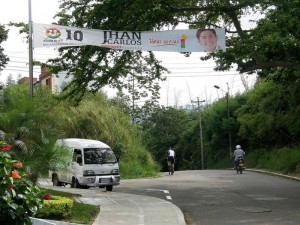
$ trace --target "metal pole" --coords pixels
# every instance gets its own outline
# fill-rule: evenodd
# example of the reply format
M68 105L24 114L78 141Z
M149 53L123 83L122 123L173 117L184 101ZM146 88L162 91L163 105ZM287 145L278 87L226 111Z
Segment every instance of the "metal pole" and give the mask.
M201 169L204 170L204 156L203 143L202 128L202 121L200 108L200 104L201 102L205 102L205 100L199 101L199 97L197 97L197 101L190 101L193 103L197 102L199 115L199 121L200 135L201 151Z
M198 103L199 117L199 121L200 133L201 149L201 167L203 171L204 169L204 158L203 147L203 143L202 128L202 121L200 107L200 102L198 97L197 99Z
M229 143L229 147L230 159L232 155L231 144L232 146L231 141L231 133L230 118L229 103L229 87L228 83L226 83L227 85L227 91L225 96L226 98L227 113L228 121L228 131ZM224 92L226 92L219 87L220 86L215 85L213 86L217 89L219 89Z
M28 0L29 19L29 24L28 22L29 30L29 96L31 100L33 97L33 56L32 39L32 24L31 7L31 0Z
M135 121L135 80L133 75L132 78L132 87L133 85L132 90L132 125L134 125Z
M230 122L230 118L229 103L229 86L227 82L227 90L226 97L227 101L226 99L227 107L227 111L228 121L228 125L231 125L229 124ZM232 146L231 141L231 127L228 127L229 137L229 145L230 159L232 155L231 144Z

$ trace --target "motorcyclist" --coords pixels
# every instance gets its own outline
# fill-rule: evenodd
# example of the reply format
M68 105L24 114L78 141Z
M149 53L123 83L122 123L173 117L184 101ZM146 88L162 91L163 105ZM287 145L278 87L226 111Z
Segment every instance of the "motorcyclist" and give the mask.
M239 157L242 157L243 160L244 158L245 153L244 150L242 150L240 145L238 145L237 144L236 149L233 154L234 160L234 165L236 169Z

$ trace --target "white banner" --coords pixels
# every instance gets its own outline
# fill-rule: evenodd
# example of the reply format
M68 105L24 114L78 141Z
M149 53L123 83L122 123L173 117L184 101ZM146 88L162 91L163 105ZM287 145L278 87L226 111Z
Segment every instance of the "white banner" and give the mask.
M106 31L71 27L49 24L33 24L33 48L48 47L55 47L76 46L93 45L108 48L123 50L161 51L176 52L213 52L220 49L225 50L225 29L200 29L161 31L110 31Z

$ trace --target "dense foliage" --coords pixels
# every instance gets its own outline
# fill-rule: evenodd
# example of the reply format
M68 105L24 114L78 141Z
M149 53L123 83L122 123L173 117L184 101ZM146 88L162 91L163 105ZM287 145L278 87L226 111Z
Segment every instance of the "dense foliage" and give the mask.
M123 109L100 93L87 95L79 104L75 104L71 101L59 100L58 96L52 95L47 89L35 89L35 97L31 100L28 99L28 86L18 85L12 85L4 88L4 94L1 100L0 121L0 140L5 140L12 144L12 154L26 165L26 169L31 171L35 176L47 176L49 170L55 170L55 168L67 168L66 159L67 152L63 149L53 148L55 141L60 138L84 138L100 140L110 145L120 158L120 169L122 177L132 177L155 176L160 169L144 146L135 126L131 125L129 116L124 113Z
M300 134L299 126L300 120L299 83L287 84L279 84L272 81L265 81L257 84L254 89L246 93L233 96L229 99L230 118L227 117L227 110L226 99L222 99L201 110L204 150L204 163L205 168L215 168L218 162L224 159L230 163L229 131L231 135L231 154L235 149L236 144L240 144L247 153L269 157L268 152L279 152L274 155L280 156L280 148L287 153L291 147L300 145ZM199 121L195 113L188 112L181 109L169 108L161 110L165 113L156 113L151 117L145 120L144 125L144 136L147 137L147 146L154 155L158 154L157 149L164 148L166 151L168 145L173 146L177 154L177 169L197 169L201 168L201 147L199 131ZM298 154L294 154L294 158L290 160L290 167L286 170L281 170L287 172L292 171L296 169L300 159ZM260 160L252 160L252 166L257 166L262 167ZM166 162L161 160L162 166ZM160 152L160 156L163 157L163 152ZM168 115L167 119L164 115ZM152 146L156 146L153 150Z
M213 53L201 58L203 61L213 57L216 61L216 70L228 70L236 64L238 72L257 73L263 77L268 77L275 72L277 79L286 79L286 74L289 74L289 79L299 79L299 46L299 18L300 12L298 0L288 0L284 1L274 0L269 1L247 0L236 1L222 0L201 1L195 0L182 1L178 0L150 0L146 1L134 0L127 1L117 0L113 1L107 0L87 0L83 1L63 0L60 7L61 11L57 14L58 24L69 26L103 30L113 30L126 31L131 30L145 31L171 29L180 24L188 24L190 28L198 28L207 27L214 28L223 27L226 31L226 52ZM79 99L93 81L90 88L95 91L106 85L110 85L119 89L129 88L123 78L134 77L139 84L147 83L153 96L157 95L158 85L154 82L159 80L164 70L152 52L124 51L89 46L60 48L60 57L49 61L53 72L66 71L76 79L68 86L70 95L79 94ZM135 93L137 99L146 93Z
M247 94L247 103L236 112L238 120L240 124L239 134L243 139L247 139L248 145L260 148L268 148L266 149L293 145L300 142L300 127L299 129L300 122L300 87L298 82L291 84L278 84L271 82L263 82L256 86L255 89ZM248 136L250 132L252 136Z
M60 126L60 130L64 131L64 136L69 137L86 138L100 140L111 146L116 154L120 157L120 170L123 177L155 176L159 168L148 151L142 143L142 138L135 126L131 125L129 116L123 112L122 108L120 108L112 100L108 100L103 94L94 95L90 94L83 98L79 105L70 105L63 101L60 106L60 118L62 122Z
M157 102L159 86L157 82L161 80L161 73L165 70L155 58L153 52L129 51L122 51L92 46L82 46L84 47L59 48L60 57L49 61L48 66L54 74L60 71L66 71L74 77L71 83L64 88L69 91L67 96L71 96L80 100L87 90L96 92L102 87L106 85L116 88L123 94L124 88L133 95L135 100L150 96L151 101ZM135 6L129 1L62 1L61 6L61 10L57 15L59 24L67 26L82 27L93 29L108 30L147 30L152 29L150 23L140 19L136 22L127 18L135 14L132 12L137 12ZM135 79L135 90L130 89L129 79L125 78ZM128 7L131 10L127 11Z
M161 107L163 108L156 109L154 113L152 113L150 117L144 118L143 123L142 121L143 137L144 143L146 144L154 157L155 160L161 164L162 168L166 167L166 154L167 150L171 147L172 148L183 138L182 135L189 127L192 121L192 119L189 115L185 110L176 109L171 107L169 108Z
M19 161L13 159L9 153L11 147L6 142L0 141L0 224L21 225L27 225L31 224L30 217L36 214L38 210L42 205L42 201L39 197L39 188L33 185L31 181L29 180L30 176L23 168L23 164Z
M58 101L43 92L39 93L36 89L36 96L40 96L40 102L28 102L24 105L21 103L27 99L28 87L16 85L4 88L5 94L0 126L2 132L0 137L10 141L12 145L12 154L19 159L25 160L32 171L46 172L59 164L64 164L62 151L56 152L51 148L56 138L70 137L87 138L102 140L110 145L120 158L120 164L123 177L137 177L154 176L159 169L155 161L160 164L161 169L165 169L165 151L171 146L177 153L177 169L201 169L199 122L199 110L190 111L169 107L156 108L155 113L143 119L140 128L131 125L129 117L115 100L108 100L103 94L87 95L78 105L68 101ZM227 107L225 98L221 99L213 104L201 107L201 112L203 133L205 168L212 168L223 158L229 159L229 142L228 135L230 130L232 143L231 149L233 152L235 144L241 144L248 154L275 150L299 144L300 136L299 126L300 120L299 100L300 90L298 82L291 84L282 84L271 81L265 81L257 84L254 89L246 93L229 97L230 118L227 117ZM297 165L297 153L294 164L289 170L295 169ZM51 122L47 124L42 118ZM138 133L142 128L142 136ZM40 167L42 161L44 167Z
M28 99L28 86L22 85L11 85L3 89L3 95L1 99L0 120L0 140L5 140L12 144L12 155L24 163L29 171L35 175L48 175L48 171L57 164L61 163L61 158L65 153L62 151L58 151L52 147L56 140L62 135L62 131L58 130L57 127L59 123L57 116L59 112L55 110L56 101L48 90L40 88L35 89L35 99Z
M268 151L291 146L298 145L300 140L299 129L300 116L299 111L300 102L299 101L299 83L277 83L273 81L261 81L250 91L241 95L238 95L230 99L229 105L231 110L230 130L232 135L232 150L236 144L241 144L247 151L266 150ZM220 148L213 147L214 151L218 151L228 145L228 142L221 142L226 145L219 144ZM213 105L211 110L214 111L218 104L218 102ZM206 124L209 128L212 121ZM225 109L223 109L223 116L225 113ZM228 134L228 130L223 131ZM216 133L214 137L219 137Z

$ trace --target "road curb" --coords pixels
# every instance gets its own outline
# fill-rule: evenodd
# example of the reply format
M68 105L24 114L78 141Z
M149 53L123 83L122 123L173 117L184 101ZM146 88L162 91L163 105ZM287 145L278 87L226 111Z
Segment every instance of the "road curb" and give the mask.
M300 178L292 176L286 175L279 173L262 170L254 169L245 169L246 171L255 172L267 174L275 176L278 176L294 180L299 181L300 181Z
M172 203L171 203L174 210L177 216L179 224L182 225L186 225L186 223L183 212L182 211L178 206Z

